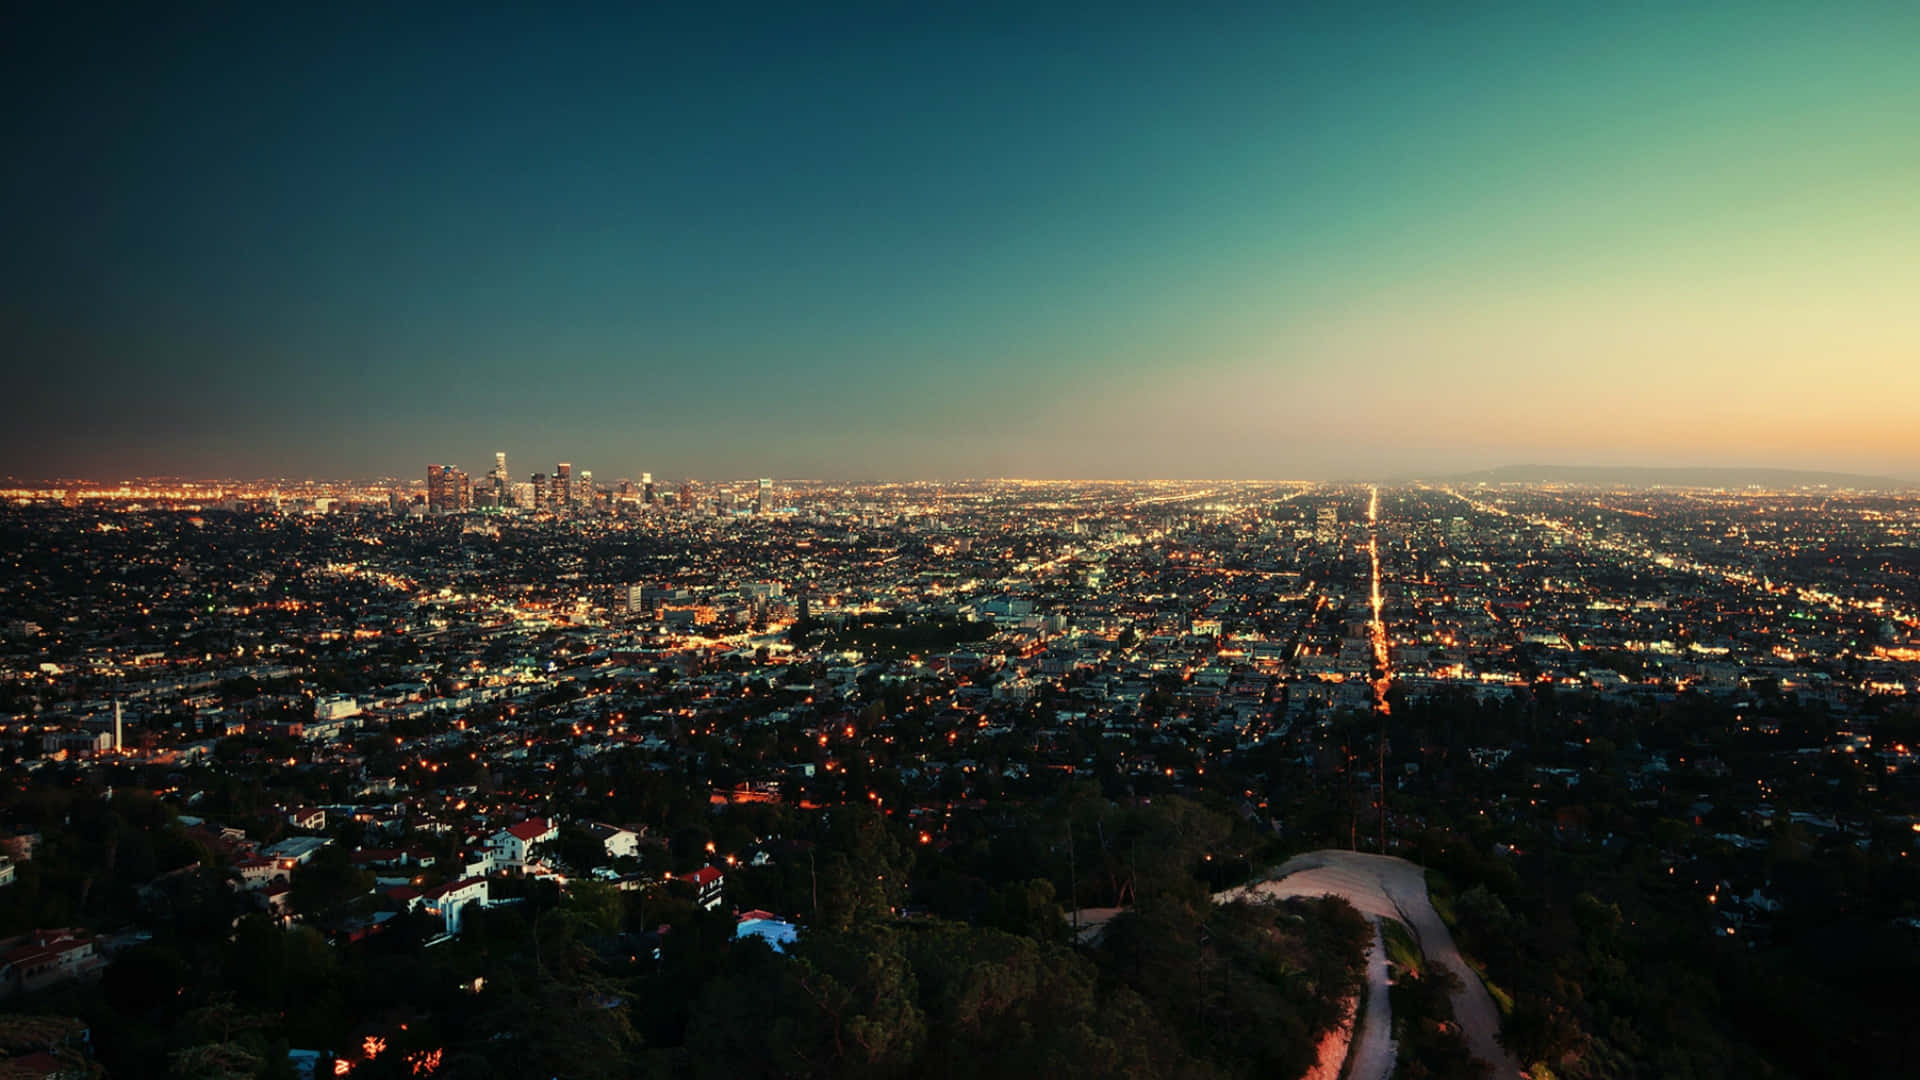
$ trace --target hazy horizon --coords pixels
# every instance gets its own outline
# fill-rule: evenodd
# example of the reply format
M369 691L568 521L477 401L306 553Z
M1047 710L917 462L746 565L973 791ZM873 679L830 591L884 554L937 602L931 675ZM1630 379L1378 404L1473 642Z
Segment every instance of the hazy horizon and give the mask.
M990 483L1029 484L1251 484L1388 485L1473 481L1490 474L1524 470L1559 471L1589 474L1617 473L1623 479L1633 473L1787 475L1800 476L1808 486L1820 486L1828 480L1888 481L1901 486L1920 486L1920 478L1793 467L1595 465L1566 463L1511 463L1482 469L1414 472L1382 475L1162 476L1136 475L899 475L895 476L809 475L774 476L774 483L835 486ZM4 483L53 488L69 483L104 487L111 484L170 481L198 485L278 483L332 485L425 482L423 465L415 475L394 471L356 476L141 473L107 476L0 477ZM752 484L759 478L751 474L666 474L652 473L657 483ZM605 473L577 463L574 468L589 471L599 487L641 478L641 471ZM451 461L431 463L463 468L476 479L483 475L479 467ZM1541 481L1502 479L1495 483L1582 483L1579 479ZM528 472L553 472L553 462L530 465ZM1697 486L1672 479L1660 482L1664 486Z
M22 476L417 477L433 461L482 473L505 448L517 480L567 460L607 481L630 475L1374 478L1562 461L1613 467L1789 468L1920 479L1910 403L1920 394L1920 127L1920 7L1891 4L1719 8L1355 5L1327 10L1093 18L1044 5L977 5L960 12L745 4L697 10L444 15L426 10L95 14L50 5L14 20L1 51L9 97L0 327L20 381L0 443L0 472Z

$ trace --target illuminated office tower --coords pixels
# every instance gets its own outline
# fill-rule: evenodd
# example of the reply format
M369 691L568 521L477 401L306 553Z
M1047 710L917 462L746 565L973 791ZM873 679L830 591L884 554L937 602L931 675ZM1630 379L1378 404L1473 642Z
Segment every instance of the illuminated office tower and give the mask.
M548 507L549 495L548 475L544 473L534 473L531 478L532 490L532 508L536 511L544 510Z
M595 491L592 470L582 470L579 484L576 489L574 500L576 504L589 509L595 504Z
M560 511L572 504L572 467L570 463L559 463L556 467L550 501L556 511Z
M445 513L447 506L447 467L431 463L427 468L427 509L429 514Z
M443 475L443 480L450 480L449 484L452 510L457 512L470 511L473 507L473 486L470 476L459 468L449 468Z
M649 472L642 472L642 478L643 502L648 505L652 505L656 501L656 496L653 475Z
M773 481L769 478L759 478L755 506L755 513L763 515L771 512L773 499L772 487Z
M495 455L495 464L488 476L496 505L504 506L508 503L510 482L505 451L497 451Z

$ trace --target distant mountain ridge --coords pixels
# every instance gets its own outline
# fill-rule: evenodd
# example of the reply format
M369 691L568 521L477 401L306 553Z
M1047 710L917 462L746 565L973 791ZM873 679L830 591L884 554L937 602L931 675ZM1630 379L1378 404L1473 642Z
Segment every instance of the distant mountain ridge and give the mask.
M1424 479L1452 483L1552 483L1606 485L1737 488L1758 486L1771 488L1823 487L1889 491L1911 490L1920 485L1890 477L1834 472L1773 468L1705 467L1556 466L1529 464L1509 466Z

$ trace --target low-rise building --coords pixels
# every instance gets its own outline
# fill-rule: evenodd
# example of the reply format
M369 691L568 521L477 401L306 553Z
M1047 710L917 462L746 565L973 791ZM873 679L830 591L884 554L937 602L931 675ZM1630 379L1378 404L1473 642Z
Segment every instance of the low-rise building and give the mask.
M720 907L723 901L725 877L724 871L715 866L705 866L688 876L687 880L694 885L696 892L696 901L703 909L714 910Z
M36 991L96 972L104 965L105 959L98 954L92 940L79 937L73 930L49 930L36 932L16 941L14 947L0 955L0 995Z
M532 851L537 845L553 841L558 835L558 828L550 818L531 818L499 830L487 839L487 846L497 865L519 868L528 863Z
M633 831L615 826L590 821L581 828L601 842L608 858L633 858L638 856L639 834Z

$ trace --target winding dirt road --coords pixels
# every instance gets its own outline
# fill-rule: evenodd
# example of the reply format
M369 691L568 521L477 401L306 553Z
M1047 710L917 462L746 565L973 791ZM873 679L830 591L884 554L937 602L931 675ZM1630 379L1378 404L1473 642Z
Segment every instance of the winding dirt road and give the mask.
M1387 965L1382 929L1378 918L1372 918L1373 935L1366 960L1365 1010L1358 1033L1349 1050L1348 1058L1352 1063L1346 1074L1352 1080L1386 1080L1392 1075L1397 1058L1396 1045L1393 1041Z
M1384 951L1381 945L1378 918L1396 918L1409 926L1428 960L1445 966L1459 981L1451 1002L1472 1054L1491 1065L1493 1080L1509 1080L1522 1074L1517 1064L1498 1041L1499 1015L1485 987L1465 962L1446 927L1431 904L1422 867L1395 857L1326 849L1297 856L1281 866L1272 880L1216 896L1221 901L1248 893L1273 898L1340 896L1375 921L1375 942L1368 961L1367 1011L1352 1051L1352 1080L1387 1080L1395 1062L1389 1035L1373 1035L1385 1051L1369 1046L1376 1015L1389 1032Z

